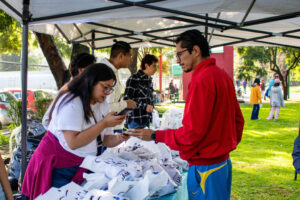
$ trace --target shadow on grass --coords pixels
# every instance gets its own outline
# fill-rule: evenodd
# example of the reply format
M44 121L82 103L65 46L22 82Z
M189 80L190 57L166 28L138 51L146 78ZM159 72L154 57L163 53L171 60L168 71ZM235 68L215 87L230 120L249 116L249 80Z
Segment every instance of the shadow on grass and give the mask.
M233 164L233 176L232 199L299 199L300 195L300 181L293 181L295 169L292 164L292 159L291 155L293 148L293 144L295 139L298 134L300 102L296 103L292 103L281 109L278 121L264 119L269 115L270 105L265 105L260 111L260 115L261 120L250 120L252 109L252 105L240 105L245 119L245 126L242 140L237 149L231 153L231 157Z

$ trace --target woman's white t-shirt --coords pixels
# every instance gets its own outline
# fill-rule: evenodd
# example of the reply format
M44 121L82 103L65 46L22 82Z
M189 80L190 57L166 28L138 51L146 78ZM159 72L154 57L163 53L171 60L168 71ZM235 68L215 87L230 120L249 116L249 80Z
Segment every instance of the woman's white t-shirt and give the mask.
M67 99L71 99L69 97L65 100L61 106L60 104L66 95L66 94L60 97L56 104L52 114L52 118L47 129L56 136L59 142L64 149L72 153L81 157L85 157L89 155L97 155L97 142L95 138L91 143L84 146L74 150L70 149L64 137L63 130L79 131L80 132L85 130L89 128L95 124L95 120L91 115L89 124L85 120L84 116L84 112L81 99L77 97L68 102L67 103ZM110 111L109 104L105 101L102 103L97 103L90 106L93 112L97 122L103 119ZM109 134L113 134L113 128L107 128L102 131L101 136L103 142L104 135Z

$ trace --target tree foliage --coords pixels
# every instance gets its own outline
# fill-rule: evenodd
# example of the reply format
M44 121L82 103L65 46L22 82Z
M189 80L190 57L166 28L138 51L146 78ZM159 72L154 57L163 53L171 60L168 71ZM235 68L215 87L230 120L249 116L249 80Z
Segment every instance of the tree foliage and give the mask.
M252 73L257 74L254 76L263 76L264 71L264 67L268 66L270 71L279 74L280 80L281 80L284 92L284 99L287 99L287 90L288 86L287 77L289 76L290 70L300 67L300 48L279 47L275 47L271 46L272 47L240 47L236 50L242 59L242 65L238 69L238 76L246 76L247 73ZM260 63L260 72L257 68L256 63Z
M4 12L5 11L0 10L0 49L1 53L17 53L20 51L22 42L22 37L20 37L22 34L22 30L20 24L15 20Z
M138 57L139 62L141 62L142 58L147 54L152 54L158 58L158 60L160 56L164 56L164 57L168 59L162 61L162 70L164 74L168 74L169 72L169 68L171 67L170 62L171 59L175 56L174 49L175 48L167 47L145 47L140 49Z
M237 52L241 58L241 64L237 69L237 78L241 80L245 78L249 80L253 77L260 76L258 77L263 77L267 75L267 68L266 64L268 63L267 55L266 55L264 47L237 47Z
M22 46L22 29L20 23L7 14L2 10L0 8L0 52L3 54L10 54L14 53L16 54L20 54ZM34 35L29 30L28 37L28 44L30 49L33 48L37 47L38 44L34 37Z
M22 28L20 24L20 23L0 9L0 50L1 54L10 54L14 53L18 55L20 55L22 46ZM61 54L64 58L70 59L72 49L72 45L68 44L65 40L65 39L58 37L54 37L55 41L55 43ZM38 48L38 42L35 37L33 33L30 31L28 33L29 45L29 49Z
M55 43L63 58L65 58L69 60L71 59L72 51L72 45L67 43L68 42L64 39L59 37L54 36L54 39Z

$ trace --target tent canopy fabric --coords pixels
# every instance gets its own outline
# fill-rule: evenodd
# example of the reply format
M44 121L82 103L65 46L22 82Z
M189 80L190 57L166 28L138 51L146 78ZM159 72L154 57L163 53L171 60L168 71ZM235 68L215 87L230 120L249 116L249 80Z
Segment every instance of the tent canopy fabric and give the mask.
M29 25L31 30L35 31L64 37L70 43L85 43L96 49L108 47L112 45L112 39L127 41L134 47L147 46L174 46L173 39L182 32L189 29L194 28L206 33L211 47L215 47L228 45L247 46L262 46L271 45L295 47L300 47L300 0L261 0L257 1L253 0L145 0L68 0L27 0L29 3L29 10L30 14ZM0 0L0 8L22 23L23 2L20 0Z

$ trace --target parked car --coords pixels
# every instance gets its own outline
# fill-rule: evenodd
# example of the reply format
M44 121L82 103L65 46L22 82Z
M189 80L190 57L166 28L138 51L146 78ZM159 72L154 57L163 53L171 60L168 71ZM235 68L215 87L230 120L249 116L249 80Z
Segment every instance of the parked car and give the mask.
M36 112L36 109L34 105L36 100L42 98L52 98L52 95L45 91L41 90L27 90L27 106L28 112ZM15 89L11 89L9 90L16 98L16 99L21 101L22 99L22 94L21 90Z
M8 108L1 102L0 103L0 131L3 127L3 125L8 125L13 122L12 121L8 116L7 111Z
M0 129L2 129L3 125L8 125L13 122L12 121L8 116L8 110L10 107L10 101L17 101L17 100L14 95L7 91L1 91L0 94Z

